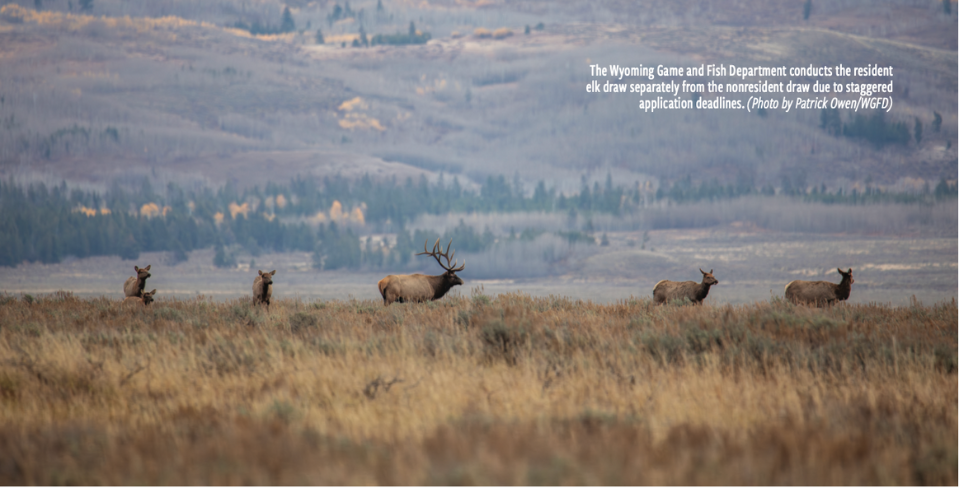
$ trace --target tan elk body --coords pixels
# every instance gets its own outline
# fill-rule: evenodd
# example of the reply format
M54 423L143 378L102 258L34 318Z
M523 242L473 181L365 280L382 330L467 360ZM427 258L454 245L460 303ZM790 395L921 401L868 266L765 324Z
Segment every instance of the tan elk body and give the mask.
M149 265L144 268L134 267L137 274L128 278L125 282L123 286L125 297L134 297L139 298L143 296L143 292L145 285L146 279L152 275L149 272L152 265Z
M713 275L713 269L709 273L699 269L703 275L701 283L697 283L693 281L678 282L666 280L662 280L656 284L653 290L653 296L655 303L662 304L674 300L680 300L687 299L693 303L700 304L706 297L709 292L711 286L720 283Z
M261 270L258 270L258 277L255 278L253 284L253 304L263 303L269 306L272 295L272 277L276 274L276 270L265 273Z
M378 281L378 288L384 300L384 305L389 305L394 302L421 302L440 299L454 286L463 284L462 279L457 276L456 272L464 270L465 262L460 266L456 268L456 260L451 266L450 261L455 253L450 254L450 249L452 238L448 244L447 252L443 252L438 238L431 252L426 250L427 243L425 240L424 251L416 255L429 255L435 258L445 272L440 275L411 274L407 275L390 275ZM441 261L440 257L446 258L446 265Z
M811 304L817 306L823 306L848 299L851 291L851 286L854 282L851 267L845 272L837 268L842 277L841 282L837 284L825 281L806 281L798 280L792 281L786 285L784 290L785 298L795 304Z
M154 301L154 296L158 290L155 289L150 292L144 292L142 297L129 296L124 299L121 303L121 307L131 307L138 306L143 307L150 304Z

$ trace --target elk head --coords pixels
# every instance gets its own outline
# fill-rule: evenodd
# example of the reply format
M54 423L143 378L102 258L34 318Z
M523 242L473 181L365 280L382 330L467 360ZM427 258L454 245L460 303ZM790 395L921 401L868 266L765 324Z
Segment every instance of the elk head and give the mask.
M149 265L143 268L140 268L135 265L134 268L137 273L137 277L138 281L142 282L148 278L152 276L149 272L152 265Z
M150 292L144 292L143 295L142 300L144 305L148 305L154 301L154 295L156 294L157 290L155 289Z
M270 285L274 282L271 281L274 274L275 276L276 270L271 271L266 273L261 270L257 270L261 279L261 283L264 285Z
M465 262L457 268L456 260L451 266L450 262L453 258L456 252L450 253L450 247L452 243L452 238L448 244L446 253L440 244L440 239L438 238L434 246L432 251L427 251L427 242L425 240L424 251L416 255L429 255L435 258L439 264L446 272L439 276L443 277L444 292L453 286L463 284L462 280L455 273L463 270L465 266ZM445 258L446 265L440 258Z
M708 285L714 285L720 283L713 275L713 268L710 272L706 272L701 269L700 270L703 275L702 283Z
M849 279L849 283L853 285L854 281L852 274L852 268L848 268L847 272L842 271L840 268L837 268L838 273L840 273L842 277L842 281L844 279Z

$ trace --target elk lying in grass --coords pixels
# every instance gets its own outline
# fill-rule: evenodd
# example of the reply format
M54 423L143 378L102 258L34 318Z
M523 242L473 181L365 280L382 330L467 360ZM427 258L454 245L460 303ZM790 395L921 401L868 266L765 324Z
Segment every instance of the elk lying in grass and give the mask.
M272 293L272 277L276 274L276 270L265 273L261 270L258 270L258 277L255 278L253 284L253 304L263 303L269 306Z
M125 282L123 286L125 297L133 297L140 298L143 296L146 279L152 275L149 272L152 265L149 265L144 268L141 268L134 266L137 275L129 277Z
M420 274L398 275L389 275L378 282L378 287L384 301L384 305L389 305L394 302L421 302L440 299L454 286L463 284L463 280L455 274L465 268L465 262L460 266L456 268L456 260L451 266L450 261L456 253L450 254L450 249L452 238L448 244L447 252L443 252L438 238L432 251L427 251L427 241L425 241L424 251L416 255L429 255L435 258L440 266L445 270L444 274L433 276ZM441 257L445 258L446 264L441 261Z
M825 281L806 281L798 280L792 281L785 286L785 298L795 304L811 304L815 306L824 306L848 299L851 291L851 286L854 282L851 269L845 272L837 268L842 277L841 283L837 284Z
M653 290L653 296L655 303L661 304L674 300L682 300L687 299L693 303L700 304L706 297L709 292L711 286L720 283L713 275L713 269L709 273L699 269L703 276L701 284L693 281L677 282L666 280L662 280L656 284Z
M144 307L148 305L154 301L154 296L158 290L155 289L149 292L143 292L142 297L138 297L132 296L127 297L122 301L121 306L126 307L137 306Z

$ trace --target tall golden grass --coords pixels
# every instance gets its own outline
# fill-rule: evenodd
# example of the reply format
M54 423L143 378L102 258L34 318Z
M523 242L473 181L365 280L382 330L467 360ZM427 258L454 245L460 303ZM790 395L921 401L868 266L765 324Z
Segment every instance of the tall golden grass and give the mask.
M647 298L602 305L566 298L533 298L518 293L490 298L475 291L473 297L385 307L374 301L305 302L280 299L268 308L251 306L250 301L161 300L145 309L123 309L115 299L80 300L64 292L41 298L0 296L0 482L7 484L705 484L957 484L957 304L890 306L845 304L821 310L793 306L777 299L743 306L655 306Z

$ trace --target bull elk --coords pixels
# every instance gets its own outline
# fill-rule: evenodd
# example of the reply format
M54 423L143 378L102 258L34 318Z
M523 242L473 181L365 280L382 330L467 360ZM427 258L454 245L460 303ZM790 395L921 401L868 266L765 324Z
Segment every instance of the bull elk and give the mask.
M806 281L798 280L792 281L786 285L784 291L786 299L795 304L811 304L815 306L829 305L849 298L851 291L851 286L854 282L851 267L845 272L837 268L842 277L841 282L837 284L825 281Z
M255 278L253 284L253 304L264 303L269 307L272 294L272 277L276 274L276 270L265 273L261 270L258 270L258 277Z
M445 270L444 274L433 276L420 274L398 275L389 275L378 282L378 287L384 301L385 306L395 302L421 302L440 299L454 286L463 284L463 280L457 276L456 272L463 271L466 262L456 268L456 260L451 266L450 262L456 252L450 253L451 239L445 253L438 238L432 251L427 251L427 241L425 241L424 251L416 255L429 255L435 258L440 266ZM446 260L446 265L440 260L441 256Z
M711 286L720 283L713 275L713 269L709 273L699 269L703 276L700 284L693 281L677 282L666 280L662 280L656 284L653 290L653 296L655 303L662 304L672 300L682 300L687 299L693 303L700 304L706 297L709 292Z
M134 267L137 274L128 278L125 282L123 286L125 297L143 298L145 283L147 278L151 277L149 271L152 265L149 265L144 268Z

